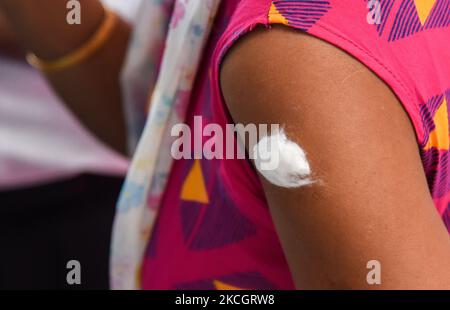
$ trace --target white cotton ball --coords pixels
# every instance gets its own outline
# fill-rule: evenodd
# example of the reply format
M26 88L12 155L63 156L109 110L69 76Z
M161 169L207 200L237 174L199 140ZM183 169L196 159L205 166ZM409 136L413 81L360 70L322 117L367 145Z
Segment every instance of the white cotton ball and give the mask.
M258 144L253 147L253 157L257 170L271 183L278 186L288 188L296 188L312 184L313 182L310 178L311 170L305 153L301 147L294 142L289 140L283 130L281 130L261 139Z

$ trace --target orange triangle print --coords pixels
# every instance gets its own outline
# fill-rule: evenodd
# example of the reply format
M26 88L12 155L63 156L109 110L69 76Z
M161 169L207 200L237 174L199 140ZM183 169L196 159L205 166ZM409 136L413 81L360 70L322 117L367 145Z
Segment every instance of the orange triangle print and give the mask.
M209 204L209 200L206 188L202 170L201 165L199 160L195 160L193 165L183 185L181 193L181 199L185 201L190 201L197 202L205 204Z
M243 290L243 289L238 287L227 284L217 280L215 280L214 282L213 280L214 287L215 285L216 290Z
M435 148L439 150L449 150L450 141L449 140L449 126L448 111L447 102L445 98L436 113L434 117L435 128L430 134L429 140L424 149L428 150L432 148Z
M426 22L437 0L414 0L417 11L422 25L425 25Z
M280 13L273 2L272 2L269 13L269 23L272 24L279 24L288 25L289 23L287 19Z

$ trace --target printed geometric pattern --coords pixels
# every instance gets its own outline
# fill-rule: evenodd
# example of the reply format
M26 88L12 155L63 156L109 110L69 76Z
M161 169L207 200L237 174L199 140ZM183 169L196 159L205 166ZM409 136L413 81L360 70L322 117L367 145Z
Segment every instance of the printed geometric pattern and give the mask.
M426 25L425 24L430 14L432 9L434 6L436 2L436 0L414 0L417 11L422 25Z
M218 179L215 167L208 167L215 162L206 160L202 161L198 160L194 160L193 164L186 160L187 164L192 166L188 173L183 185L180 197L181 201L180 209L184 239L188 248L192 250L202 250L213 249L238 242L256 233L256 229L249 219L239 212L238 208L234 204L225 190L222 183ZM209 196L203 171L207 171L213 175L209 184L210 190ZM211 200L207 197L215 197ZM202 165L207 169L203 170Z
M215 287L216 290L244 290L243 288L239 288L239 287L228 284L225 283L218 280L214 280L213 283Z
M329 1L309 0L273 0L269 13L269 24L280 24L289 25L301 30L306 31L312 27L317 21L331 9Z
M200 162L199 160L195 160L193 165L183 185L181 195L181 200L187 201L198 202L204 204L208 204L209 200L202 171Z
M376 26L377 31L380 36L382 35L385 28L391 12L394 4L396 0L379 0L380 12L381 16L380 17L380 22L379 24L375 24ZM370 0L364 0L367 2Z
M448 193L450 189L450 177L448 173L449 165L449 156L450 140L448 104L450 91L443 94L435 96L420 106L420 113L422 118L424 129L424 140L421 146L421 156L429 187L433 198L438 198L442 197Z
M390 41L401 39L425 30L436 28L446 27L450 25L450 0L403 0L398 11L388 39Z
M427 144L422 148L426 151L432 148L439 150L449 151L449 136L448 111L446 98L444 98L440 105L435 114L433 119L434 129L430 132Z
M450 181L448 171L449 151L440 151L434 148L430 148L432 149L425 151L421 149L421 156L428 184L431 194L433 198L440 198L447 194L450 190Z
M260 289L269 290L273 289L277 289L276 286L271 283L266 279L258 272L247 272L243 273L236 273L231 275L219 277L212 279L196 281L191 283L185 283L177 285L174 289L183 290L237 290Z

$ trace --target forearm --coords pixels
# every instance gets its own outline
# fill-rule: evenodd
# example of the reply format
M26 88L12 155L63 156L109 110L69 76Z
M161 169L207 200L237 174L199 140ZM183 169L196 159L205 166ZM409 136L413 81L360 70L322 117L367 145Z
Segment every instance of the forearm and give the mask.
M122 110L119 76L126 50L130 31L130 26L121 19L114 29L112 35L105 44L85 61L72 68L46 75L49 81L68 106L87 127L103 141L121 152L125 152L126 147L124 118ZM66 20L67 12L66 1L56 0L4 0L0 2L0 7L8 18L22 45L42 59L51 60L56 59L75 50L92 37L103 21L104 13L101 3L96 0L81 0L82 8L82 20L80 25L69 25Z

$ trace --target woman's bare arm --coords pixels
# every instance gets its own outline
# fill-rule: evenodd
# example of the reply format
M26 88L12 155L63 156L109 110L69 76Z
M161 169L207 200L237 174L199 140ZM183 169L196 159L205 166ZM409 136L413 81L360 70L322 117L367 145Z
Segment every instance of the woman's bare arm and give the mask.
M222 68L222 87L227 104L236 122L244 123L269 124L276 123L285 125L287 135L306 150L316 183L307 187L296 189L284 189L263 181L273 218L298 288L391 289L450 289L450 237L433 204L423 170L413 129L405 112L391 90L369 70L347 54L320 40L283 27L275 27L271 30L256 31L245 38L230 52ZM381 264L382 286L369 286L366 280L368 271L366 263L377 259Z
M121 19L111 38L101 49L85 62L80 65L61 72L48 75L48 79L57 92L80 120L95 134L102 140L120 152L125 152L126 148L125 127L124 115L122 110L119 77L120 71L126 51L131 27ZM90 38L102 22L104 14L101 4L98 0L81 0L82 8L82 15L81 25L69 25L66 20L67 12L66 1L52 0L1 0L0 9L7 18L22 45L27 49L43 59L56 59L76 49Z

